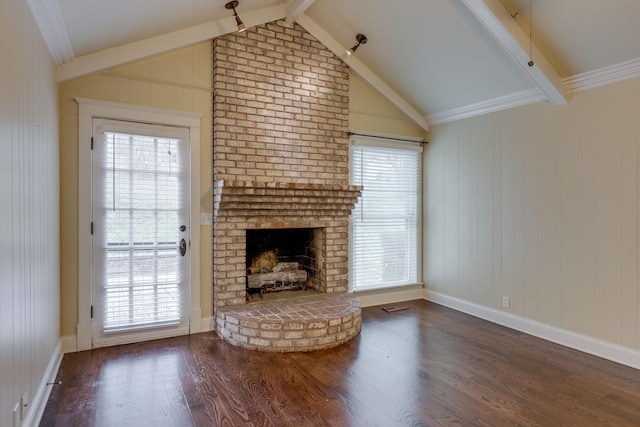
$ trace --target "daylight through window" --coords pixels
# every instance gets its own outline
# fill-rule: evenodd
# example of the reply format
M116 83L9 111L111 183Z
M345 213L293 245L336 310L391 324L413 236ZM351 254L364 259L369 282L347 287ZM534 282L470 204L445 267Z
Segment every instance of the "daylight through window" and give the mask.
M418 263L420 235L420 172L421 148L419 144L373 141L357 139L353 141L351 152L351 184L363 186L362 195L351 216L350 243L350 286L354 291L414 284L419 282Z

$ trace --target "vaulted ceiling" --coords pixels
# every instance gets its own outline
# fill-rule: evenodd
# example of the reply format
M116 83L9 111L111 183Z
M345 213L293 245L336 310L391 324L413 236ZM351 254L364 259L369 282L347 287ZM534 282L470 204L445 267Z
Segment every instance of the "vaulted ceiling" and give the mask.
M429 125L539 101L546 101L556 105L569 102L572 92L640 75L640 1L630 0L240 0L237 11L248 27L279 19L298 23L342 58L362 80L388 100L409 119L427 131ZM230 11L225 8L226 0L28 0L45 40L58 64L58 81L64 81L226 34L236 30ZM351 58L344 54L345 49L353 45L357 33L365 33L369 40ZM534 66L527 65L531 54Z

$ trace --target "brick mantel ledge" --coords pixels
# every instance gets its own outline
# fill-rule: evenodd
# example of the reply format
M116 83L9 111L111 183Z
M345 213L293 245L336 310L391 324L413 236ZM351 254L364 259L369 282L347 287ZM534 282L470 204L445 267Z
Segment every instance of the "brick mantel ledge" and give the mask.
M232 181L218 180L214 187L214 217L229 216L278 216L285 212L297 211L299 216L314 216L324 212L324 215L337 217L350 214L354 207L363 187L358 186L335 184L301 183L258 182L246 181Z

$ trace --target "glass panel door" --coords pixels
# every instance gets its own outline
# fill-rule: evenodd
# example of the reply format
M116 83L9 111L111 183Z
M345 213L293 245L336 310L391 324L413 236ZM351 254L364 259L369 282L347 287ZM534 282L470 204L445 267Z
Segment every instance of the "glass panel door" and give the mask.
M93 254L93 314L94 346L133 341L177 334L180 329L188 327L189 264L188 247L190 229L189 218L189 146L188 129L119 122L95 119L94 124L93 161Z

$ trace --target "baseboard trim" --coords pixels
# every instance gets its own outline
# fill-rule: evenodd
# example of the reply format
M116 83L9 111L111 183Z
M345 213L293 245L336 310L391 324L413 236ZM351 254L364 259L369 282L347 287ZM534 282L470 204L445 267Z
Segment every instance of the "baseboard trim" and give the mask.
M196 308L192 308L190 312L190 324L189 333L192 334L202 332L201 328L203 324L203 320L201 315L201 311L200 306Z
M62 353L64 354L76 352L78 351L77 346L77 339L76 335L70 335L68 336L63 336L61 337L62 347Z
M214 330L215 328L214 317L203 317L201 321L202 325L201 328L201 332L209 332Z
M397 288L391 288L360 292L354 292L354 294L360 301L362 307L367 307L402 302L424 298L424 290L421 284L416 286Z
M640 370L640 351L580 334L508 313L483 306L464 300L426 289L423 296L427 300L512 329L516 330L571 348Z
M76 335L70 335L61 337L62 347L62 353L64 354L76 352L78 351L77 343L77 339ZM209 332L214 330L214 317L203 317L201 320L201 327L199 332Z
M47 383L51 383L55 381L63 356L62 349L62 340L60 339L51 356L44 375L31 403L31 407L28 411L22 425L27 426L35 426L39 425L43 415L52 389L56 385L47 385Z

